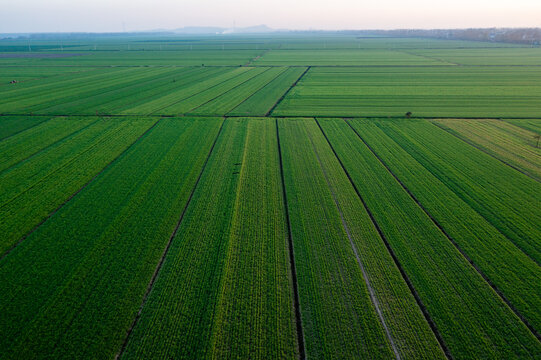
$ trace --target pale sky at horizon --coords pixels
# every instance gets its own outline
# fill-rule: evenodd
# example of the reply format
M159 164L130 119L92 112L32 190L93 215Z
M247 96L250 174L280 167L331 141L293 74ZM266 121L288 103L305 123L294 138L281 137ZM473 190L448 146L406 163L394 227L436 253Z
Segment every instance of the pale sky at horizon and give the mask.
M447 28L488 27L541 27L541 0L431 0L369 0L272 0L197 0L92 0L0 0L0 33L31 32L113 32L179 28L187 26L216 26L230 28L235 21L237 27L265 24L273 28L334 30L341 29Z

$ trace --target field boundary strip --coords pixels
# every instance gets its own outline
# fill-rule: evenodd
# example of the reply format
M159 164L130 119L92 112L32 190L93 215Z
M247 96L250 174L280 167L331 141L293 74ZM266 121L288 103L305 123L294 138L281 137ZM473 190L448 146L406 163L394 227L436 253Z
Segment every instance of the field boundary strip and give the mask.
M56 145L61 143L74 136L87 129L101 120L100 117L94 121L73 132L72 132L61 138L48 145L33 153L24 158L10 166L0 171L0 174L4 174L14 167L26 161L27 161L43 152ZM49 120L36 124L38 125L42 124L48 121ZM30 127L33 128L34 126Z
M446 357L450 360L454 359L453 357L444 341L435 324L422 301L408 276L404 270L397 257L390 245L388 240L381 229L372 212L368 207L365 201L351 177L321 126L318 120L316 119L317 124L334 154L341 166L348 179L362 203L372 222L385 245L394 262L415 299L425 319L428 323Z
M400 185L423 212L429 217L432 222L445 236L451 243L475 270L492 289L498 296L513 312L524 324L537 339L541 342L541 335L536 330L528 321L512 304L498 288L482 271L474 262L463 250L458 244L448 233L443 227L428 211L415 196L395 174L391 170L383 160L363 138L356 129L354 129L348 121L344 120L356 135L370 151L374 157L378 159L378 160L389 173Z
M401 360L401 357L395 342L385 321L385 319L380 308L380 304L376 296L367 273L358 252L357 246L355 245L345 218L334 189L330 181L326 170L321 160L318 152L311 135L307 133L314 152L334 201L341 219L342 226L347 236L357 262L359 266L369 293L369 296L387 337L388 340L397 360ZM313 121L316 121L315 117Z
M526 116L522 117L497 116L487 117L471 116L473 117L447 116L416 116L410 119L424 119L428 120L441 119L476 120L537 120L541 119L541 113L539 117ZM16 116L25 117L74 117L95 117L95 114L60 114L62 113L52 114L16 113L0 113L0 117L12 117ZM179 117L188 116L188 114L184 113L176 115L168 114L121 114L99 113L100 117L136 118L143 116L147 118ZM372 116L368 115L348 116L326 115L316 115L317 118L326 119L337 119L335 118L350 119L407 119L403 116ZM280 118L305 119L312 116L300 115L271 115L270 113L263 115L249 115L250 118ZM198 117L205 118L218 116L209 114L189 114L189 117ZM218 117L231 118L246 118L246 115L231 115L225 114ZM173 105L188 98L185 98L168 105L167 106Z
M173 241L181 225L185 215L204 172L211 155L219 138L226 120L227 119L223 118L220 127L212 145L207 155L197 179L188 198L173 232L172 233L159 261L148 285L137 313L130 327L126 333L124 340L120 349L115 356L115 360L120 358L120 356L124 353L131 335L141 316L143 309L154 286L156 280L160 272Z
M285 214L287 226L287 230L289 253L289 260L291 269L292 281L292 286L294 298L294 308L296 324L296 328L299 350L299 358L303 360L306 359L305 341L300 308L300 302L294 252L293 240L291 230L291 224L285 182L280 138L279 133L278 121L276 118L275 121L278 153L279 157L279 163L282 191L282 195L284 203Z
M285 98L289 93L298 83L307 73L312 67L313 66L308 66L305 71L301 74L283 94L264 116L267 117L273 113L273 112L277 107Z
M18 240L11 248L7 250L4 254L0 255L0 262L6 257L22 243L27 238L49 219L53 216L63 207L71 200L87 187L99 176L119 159L130 149L144 137L154 129L160 121L159 119L146 130L136 139L123 150L119 155L114 158L108 163L97 173L88 181L76 191L72 194L61 204L55 209L51 212L30 231Z
M429 121L430 123L453 136L467 144L493 158L524 175L528 177L537 182L541 183L541 181L529 174L523 171L517 167L502 159L488 152L479 146L470 141L469 140L458 135L443 126L432 121Z

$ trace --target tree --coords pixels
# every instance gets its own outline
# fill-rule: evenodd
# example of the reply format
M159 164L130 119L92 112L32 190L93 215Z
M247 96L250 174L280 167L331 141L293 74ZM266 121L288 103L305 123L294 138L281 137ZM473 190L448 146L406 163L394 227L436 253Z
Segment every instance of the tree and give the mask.
M413 113L408 111L405 115L407 118L411 118L412 114Z

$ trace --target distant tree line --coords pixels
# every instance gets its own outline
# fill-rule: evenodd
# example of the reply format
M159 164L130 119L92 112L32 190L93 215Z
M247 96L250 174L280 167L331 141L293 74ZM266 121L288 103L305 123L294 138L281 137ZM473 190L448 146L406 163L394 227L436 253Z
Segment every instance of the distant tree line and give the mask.
M362 36L371 35L401 37L418 37L444 39L478 41L516 43L537 46L541 44L541 28L472 28L470 29L438 29L426 30L410 29L388 30L366 30L355 32Z

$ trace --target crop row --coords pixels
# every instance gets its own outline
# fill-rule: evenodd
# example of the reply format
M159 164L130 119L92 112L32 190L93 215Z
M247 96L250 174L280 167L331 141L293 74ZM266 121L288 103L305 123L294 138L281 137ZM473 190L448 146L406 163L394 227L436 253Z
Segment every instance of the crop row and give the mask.
M219 129L221 119L189 120L163 119L82 191L62 208L0 262L1 293L0 308L3 315L0 321L0 347L5 358L36 358L45 354L52 358L112 358L121 346L126 333L141 304L144 293L183 210Z
M541 353L541 345L531 332L505 304L426 214L345 122L333 120L320 120L321 126L371 213L399 263L410 280L420 300L436 326L446 346L454 358L514 358L535 357Z

